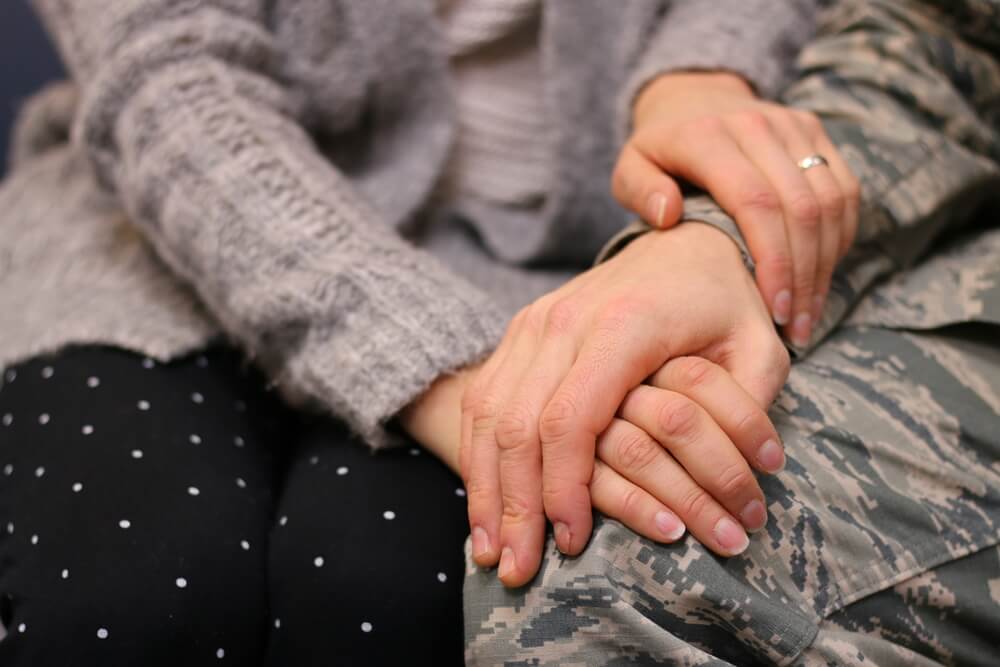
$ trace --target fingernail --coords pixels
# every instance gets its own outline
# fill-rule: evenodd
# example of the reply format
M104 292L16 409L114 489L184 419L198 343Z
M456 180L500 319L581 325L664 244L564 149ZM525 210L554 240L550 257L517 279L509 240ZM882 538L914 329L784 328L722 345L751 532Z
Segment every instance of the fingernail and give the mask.
M567 553L570 551L571 543L571 534L567 525L561 521L554 524L554 533L556 542L558 547L563 553Z
M755 499L749 502L740 513L741 522L746 530L752 532L756 532L762 529L767 523L767 513L766 509L761 501Z
M672 542L678 540L684 533L686 528L684 524L677 516L670 512L664 511L659 511L654 518L654 522L661 533L667 540Z
M772 474L780 472L785 467L785 458L783 448L776 442L772 439L768 439L759 449L756 456L756 459L761 468L767 472Z
M647 208L649 219L657 228L662 228L664 224L664 219L667 203L667 198L663 193L655 192L648 198Z
M811 316L807 313L800 313L796 318L792 327L792 338L794 343L800 347L804 347L810 342L811 328Z
M741 527L728 517L723 517L715 525L713 532L721 548L730 555L737 555L743 552L749 546L749 539L746 533Z
M472 531L472 545L473 557L478 558L488 555L490 551L489 537L486 530L479 526L475 526Z
M515 556L511 548L509 546L503 548L499 565L498 574L499 578L504 579L514 571L516 564Z
M818 324L822 317L825 304L825 298L821 295L816 295L813 299L812 323L814 327Z
M789 321L791 310L791 295L789 290L782 290L775 297L773 305L773 320L780 326L786 325Z

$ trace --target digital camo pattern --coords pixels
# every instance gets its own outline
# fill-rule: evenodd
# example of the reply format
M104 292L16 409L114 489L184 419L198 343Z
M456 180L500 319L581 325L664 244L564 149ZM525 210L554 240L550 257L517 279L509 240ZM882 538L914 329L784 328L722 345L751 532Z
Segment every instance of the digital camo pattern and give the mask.
M656 545L612 521L598 517L592 542L580 558L563 558L549 539L542 570L529 588L507 592L491 572L478 571L469 559L466 587L467 660L482 665L994 664L990 627L1000 633L1000 576L983 564L984 578L961 576L963 566L995 553L1000 536L1000 327L1000 232L994 200L1000 193L1000 97L1000 0L912 1L839 2L816 42L803 53L804 78L789 92L789 102L827 115L826 126L864 183L864 206L859 242L841 268L813 349L800 351L787 385L771 413L785 443L789 464L782 474L761 479L771 519L743 556L727 560L714 556L690 537L674 546ZM725 213L699 203L699 221L727 220ZM940 621L966 613L965 625ZM605 258L622 244L610 243Z
M844 328L792 369L788 384L771 413L787 448L788 466L779 476L760 478L771 518L743 556L727 560L715 556L690 537L681 544L664 547L639 537L616 522L599 518L591 544L579 559L561 558L550 539L542 571L530 588L506 592L492 571L477 572L470 559L465 593L469 664L785 664L814 661L817 649L811 646L827 618L872 594L1000 541L1000 355L994 327L973 325L970 333L911 333L879 328ZM882 664L855 660L856 640L841 644L853 651L833 664ZM995 605L980 622L1000 628L1000 605ZM825 633L823 651L842 646ZM913 651L926 649L923 638L913 641ZM907 647L911 637L902 635L893 639Z

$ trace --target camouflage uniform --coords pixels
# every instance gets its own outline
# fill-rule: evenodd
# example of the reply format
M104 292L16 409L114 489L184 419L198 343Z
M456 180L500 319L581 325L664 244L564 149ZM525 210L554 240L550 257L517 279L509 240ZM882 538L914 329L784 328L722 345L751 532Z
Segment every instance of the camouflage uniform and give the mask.
M549 538L541 572L530 587L505 591L492 571L478 571L469 557L465 589L467 657L470 664L551 665L698 664L866 665L905 664L996 664L1000 627L1000 255L1000 227L995 216L1000 173L1000 0L838 2L801 58L802 76L785 97L789 104L815 110L863 183L863 210L858 242L838 273L821 328L810 348L799 349L786 387L770 413L786 445L789 465L780 475L760 478L771 512L768 525L740 558L720 559L690 537L677 545L661 545L642 539L617 522L598 516L590 545L580 558L562 558ZM735 231L734 224L705 197L689 200L685 216ZM628 229L608 247L608 255L643 229Z

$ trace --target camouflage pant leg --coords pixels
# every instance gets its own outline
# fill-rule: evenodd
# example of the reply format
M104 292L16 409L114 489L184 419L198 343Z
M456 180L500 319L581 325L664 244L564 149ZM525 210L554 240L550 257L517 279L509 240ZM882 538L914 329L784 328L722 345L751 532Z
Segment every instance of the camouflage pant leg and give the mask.
M838 650L836 625L827 621L852 604L1000 542L1000 349L996 329L983 326L972 332L909 333L884 329L845 328L794 367L787 386L771 414L785 442L789 462L783 474L761 479L771 515L767 528L753 537L750 548L738 558L718 559L690 537L675 546L646 541L614 521L597 518L593 539L582 557L562 558L549 539L541 572L532 585L512 593L503 589L492 572L480 572L470 563L465 586L467 657L470 664L595 665L622 664L791 664L803 661L823 663L823 650ZM856 650L849 660L859 664L884 664L878 645L869 661ZM986 625L1000 626L996 606L982 610Z
M921 664L921 660L950 665L995 665L1000 657L997 653L1000 629L1000 548L992 547L942 565L847 606L824 621L813 644L800 658L803 664L846 664L843 655L862 654L869 658L880 656L873 664Z

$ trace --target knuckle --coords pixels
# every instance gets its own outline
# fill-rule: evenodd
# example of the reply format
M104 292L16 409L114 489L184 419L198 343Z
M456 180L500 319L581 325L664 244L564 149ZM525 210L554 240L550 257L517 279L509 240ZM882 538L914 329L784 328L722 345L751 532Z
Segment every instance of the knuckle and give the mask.
M666 401L660 408L657 422L661 432L665 437L673 442L683 443L693 439L697 432L698 408L693 402L685 398L680 397Z
M533 504L520 494L507 492L502 493L503 511L503 523L508 524L522 524L527 522L534 518L538 513Z
M704 516L713 504L712 499L705 490L697 486L693 486L682 494L678 502L677 508L681 515L688 524L693 523L700 517Z
M642 492L636 487L630 485L622 494L620 500L620 509L622 517L637 517L641 515L644 497Z
M699 387L709 381L713 376L715 368L712 363L702 358L694 357L685 357L676 361L678 378L681 384L686 387L691 388Z
M771 123L767 116L762 112L758 110L750 110L738 113L734 119L741 128L746 132L759 134L770 133L772 129Z
M812 193L800 192L793 196L789 204L789 212L792 218L800 228L808 232L813 232L817 231L822 217L822 209L817 199Z
M548 336L561 335L567 333L572 329L579 316L579 309L576 303L568 299L564 298L552 304L545 317L544 330Z
M757 186L746 190L739 198L740 207L746 210L768 214L772 214L777 213L780 209L780 200L777 194L770 188L763 186Z
M481 501L488 501L493 497L497 489L493 486L487 483L485 479L479 475L470 474L469 478L465 480L465 487L470 509L481 505Z
M741 437L745 438L755 434L763 432L767 426L767 418L760 410L753 410L736 417L734 431Z
M650 467L658 458L661 452L659 445L644 432L634 431L623 437L618 443L616 457L624 472L632 475L640 473Z
M814 137L824 131L822 122L818 116L813 112L806 110L797 110L796 115L799 122L809 135Z
M544 409L539 420L539 434L542 441L549 442L562 440L572 431L573 423L577 415L577 410L572 401L565 397L557 396Z
M737 499L743 495L755 484L755 480L748 467L741 462L733 462L722 468L717 474L717 490L721 497L731 499Z
M533 439L534 431L530 412L522 408L514 408L503 411L497 420L495 430L497 446L503 450L507 450L519 448L529 445Z
M481 397L470 405L470 411L472 418L472 426L473 432L478 434L493 429L499 411L496 401L486 397Z
M839 190L831 189L830 191L824 192L821 198L820 203L822 210L827 217L834 219L840 219L843 215L846 209L845 200L843 195Z
M708 115L697 118L687 123L683 123L682 133L685 129L693 133L694 136L704 136L712 134L719 133L724 131L724 122L720 117L713 115Z

